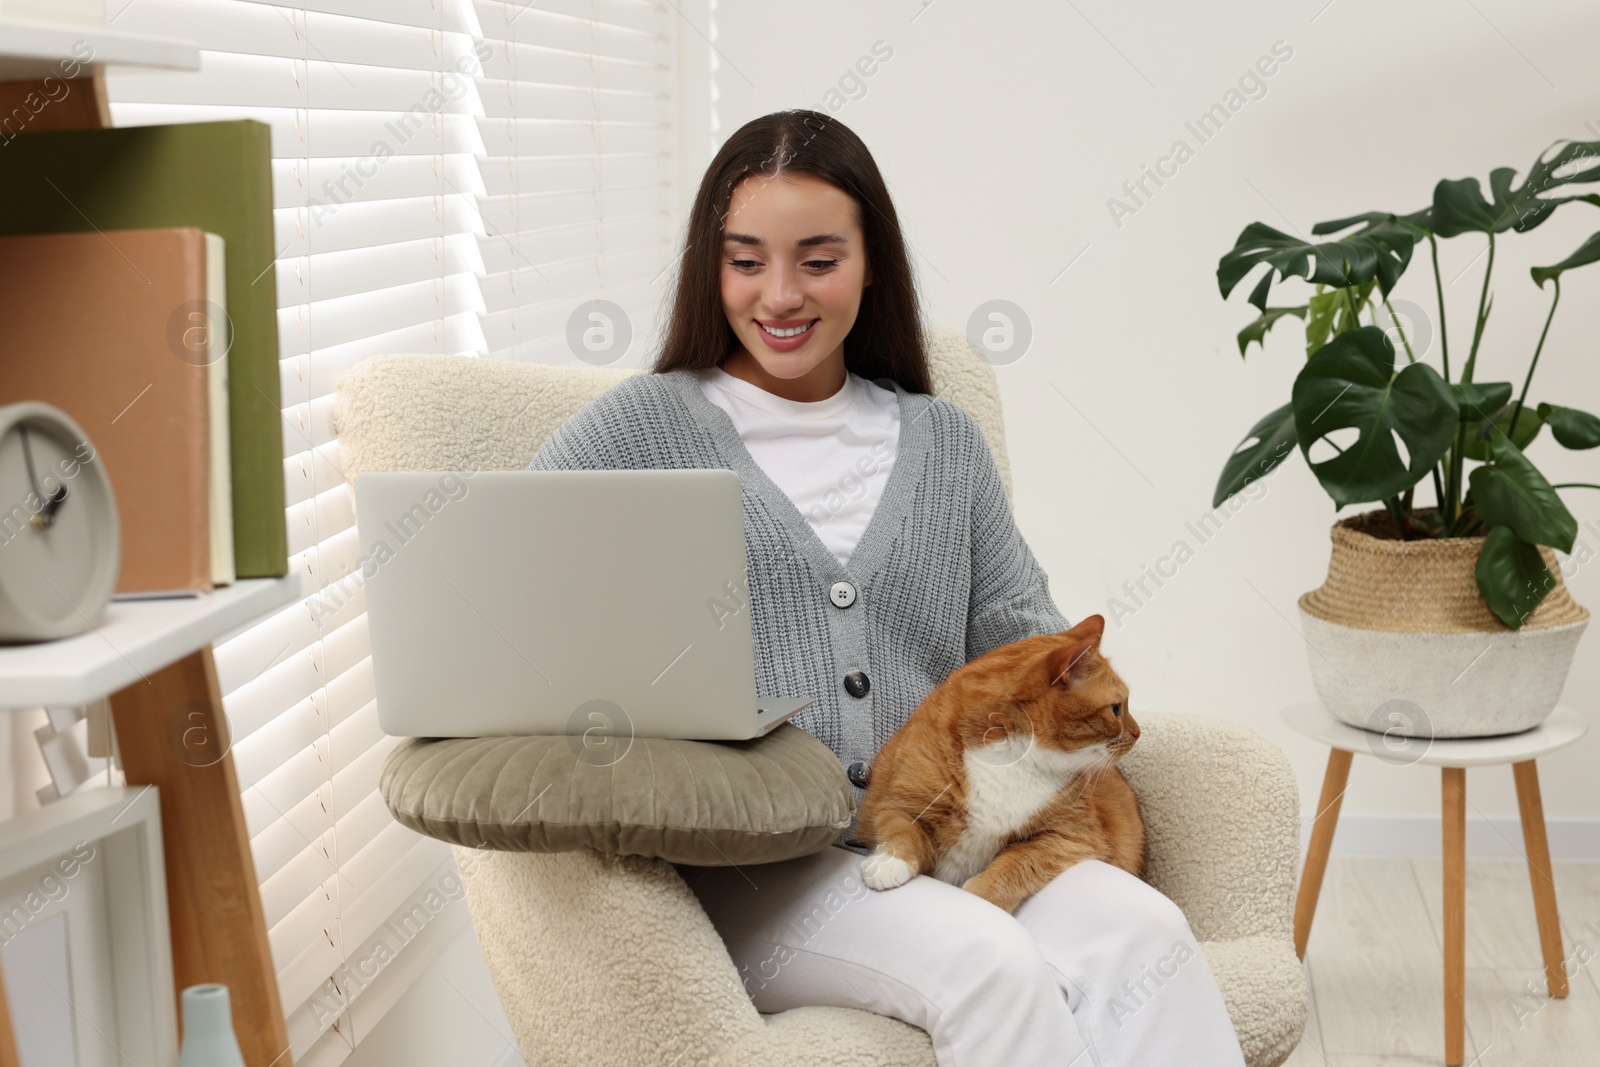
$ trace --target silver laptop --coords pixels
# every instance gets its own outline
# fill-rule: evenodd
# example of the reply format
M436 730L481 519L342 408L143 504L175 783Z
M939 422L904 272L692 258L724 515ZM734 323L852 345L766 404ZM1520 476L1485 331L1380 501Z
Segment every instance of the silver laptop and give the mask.
M758 738L814 701L812 697L756 693L740 486L736 472L724 469L579 471L375 472L357 474L354 485L379 723L391 735L437 737L539 734L725 740Z

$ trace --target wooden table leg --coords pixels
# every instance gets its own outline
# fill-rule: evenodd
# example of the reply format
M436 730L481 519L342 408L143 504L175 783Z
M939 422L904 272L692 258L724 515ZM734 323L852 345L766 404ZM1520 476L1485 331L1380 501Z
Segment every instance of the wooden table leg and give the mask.
M1445 1062L1450 1067L1459 1067L1464 1061L1465 840L1465 768L1444 767L1442 771L1443 902Z
M1303 959L1325 871L1352 760L1352 752L1331 748L1321 793L1305 860L1294 913L1294 938L1297 955Z
M232 754L227 749L226 723L212 650L209 645L110 697L120 755L129 785L155 784L159 790L175 984L178 991L195 984L219 981L229 987L234 1027L248 1067L293 1067Z
M9 1011L9 1003L7 997L3 969L0 969L0 1067L19 1067L20 1061Z
M1568 996L1568 980L1564 970L1563 949L1540 790L1535 761L1529 760L1513 764L1527 859L1549 992L1552 997L1560 998Z

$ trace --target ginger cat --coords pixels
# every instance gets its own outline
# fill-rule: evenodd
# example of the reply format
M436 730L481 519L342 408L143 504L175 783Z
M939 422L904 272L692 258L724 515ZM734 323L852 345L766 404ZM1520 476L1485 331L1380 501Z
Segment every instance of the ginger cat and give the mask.
M862 861L863 878L872 889L891 890L923 872L965 889L1010 912L1073 863L1096 858L1143 877L1147 856L1145 831L1135 794L1117 764L1141 732L1128 707L1128 689L1099 650L1105 620L1097 613L1060 633L1034 636L1004 645L952 672L883 745L871 768L857 826L857 837L876 851Z

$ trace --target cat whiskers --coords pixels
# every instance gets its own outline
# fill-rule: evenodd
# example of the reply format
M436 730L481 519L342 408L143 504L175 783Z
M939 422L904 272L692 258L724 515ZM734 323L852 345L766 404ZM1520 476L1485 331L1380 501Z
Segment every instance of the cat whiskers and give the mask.
M1100 779L1104 777L1115 764L1116 758L1108 752L1102 759L1096 762L1089 772L1090 777L1086 789L1092 786L1098 786Z
M1074 777L1068 788L1074 785L1078 788L1075 799L1080 799L1098 784L1100 778L1115 765L1116 758L1107 750L1097 759Z

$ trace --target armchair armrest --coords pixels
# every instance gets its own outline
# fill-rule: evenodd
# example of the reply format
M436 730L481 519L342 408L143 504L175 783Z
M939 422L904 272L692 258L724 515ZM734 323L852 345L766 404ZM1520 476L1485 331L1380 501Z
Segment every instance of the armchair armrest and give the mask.
M725 1046L762 1032L765 1024L744 988L722 941L696 898L668 862L656 858L606 855L590 850L550 853L492 851L456 845L452 848L486 965L524 1056L551 1067L633 1067L640 1064L706 1064Z
M1140 720L1141 738L1121 764L1138 795L1149 836L1148 879L1181 907L1200 941L1229 941L1258 935L1292 939L1292 911L1300 844L1299 791L1285 754L1244 727L1218 719L1184 714L1151 714Z

